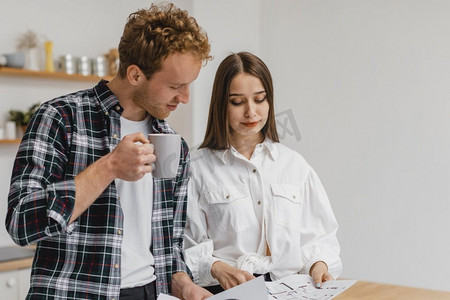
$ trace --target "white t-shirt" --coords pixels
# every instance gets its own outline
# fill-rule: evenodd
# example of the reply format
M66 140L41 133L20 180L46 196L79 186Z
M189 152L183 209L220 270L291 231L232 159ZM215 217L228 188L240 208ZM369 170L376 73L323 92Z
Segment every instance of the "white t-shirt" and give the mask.
M129 288L144 285L156 279L154 272L154 258L150 250L152 237L151 233L152 227L153 183L152 173L147 173L144 177L137 181L125 181L117 178L115 182L124 216L124 223L122 249L121 264L121 288ZM150 115L145 120L136 122L120 117L121 127L121 137L132 133L141 132L146 136L150 131Z
M340 249L336 236L338 226L325 191L317 175L300 154L279 143L275 143L267 139L264 143L257 145L249 161L235 149L213 151L205 148L191 152L191 172L185 236L185 260L192 272L196 283L203 286L219 284L211 275L210 270L213 263L220 260L245 271L261 274L269 272L273 280L297 273L308 273L313 263L320 260L328 265L330 273L336 278L341 273L342 267L339 255ZM267 244L272 255L268 256Z

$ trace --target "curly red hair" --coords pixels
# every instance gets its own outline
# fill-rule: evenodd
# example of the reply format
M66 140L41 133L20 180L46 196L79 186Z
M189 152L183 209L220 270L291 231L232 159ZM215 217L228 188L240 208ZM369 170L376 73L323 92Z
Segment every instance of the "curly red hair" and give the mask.
M179 9L172 4L160 5L152 4L149 9L141 9L129 15L123 34L118 47L120 62L118 73L119 78L125 78L128 66L133 64L138 66L143 72L148 80L156 72L160 70L163 60L171 54L178 53L192 53L205 63L212 58L210 55L210 46L207 34L199 26L194 18L189 16L187 11Z

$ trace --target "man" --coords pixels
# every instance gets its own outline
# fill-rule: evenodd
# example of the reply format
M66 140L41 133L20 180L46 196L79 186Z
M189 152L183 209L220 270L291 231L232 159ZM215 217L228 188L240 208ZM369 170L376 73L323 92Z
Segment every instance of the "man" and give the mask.
M161 293L170 293L182 299L204 299L212 294L192 283L182 255L182 245L185 221L189 157L186 143L182 141L178 172L174 179L160 179L151 177L152 165L157 158L147 137L148 133L174 133L164 119L182 103L188 103L190 83L196 79L203 63L210 59L210 47L207 36L191 16L170 4L137 11L129 16L119 47L120 64L117 76L109 82L103 81L93 88L57 98L44 103L32 118L19 149L14 165L9 196L6 227L13 240L20 245L37 244L32 270L28 299L155 299Z

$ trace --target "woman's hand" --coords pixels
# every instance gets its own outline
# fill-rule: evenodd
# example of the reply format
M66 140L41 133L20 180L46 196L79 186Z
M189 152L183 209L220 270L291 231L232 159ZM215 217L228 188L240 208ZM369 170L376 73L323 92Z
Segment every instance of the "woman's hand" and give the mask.
M310 275L313 279L315 287L320 288L323 282L330 280L334 280L333 276L328 272L328 268L324 261L319 261L315 263L314 263L310 270Z
M226 290L238 285L255 278L253 275L248 272L239 269L231 266L221 261L216 261L211 268L211 275L218 280L221 286Z

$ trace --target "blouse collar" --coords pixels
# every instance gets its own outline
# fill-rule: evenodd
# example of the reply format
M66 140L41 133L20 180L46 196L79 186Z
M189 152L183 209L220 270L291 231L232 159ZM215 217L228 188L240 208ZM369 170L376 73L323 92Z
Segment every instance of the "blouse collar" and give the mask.
M274 161L278 158L279 152L277 145L276 146L277 143L268 138L264 138L266 139L261 143L256 145L254 151L265 152L265 150L269 157L269 158L273 160ZM229 146L231 147L225 150L219 150L213 151L216 156L225 164L226 164L233 159L237 157L238 157L239 154L236 149L232 146ZM260 154L264 156L265 153Z

